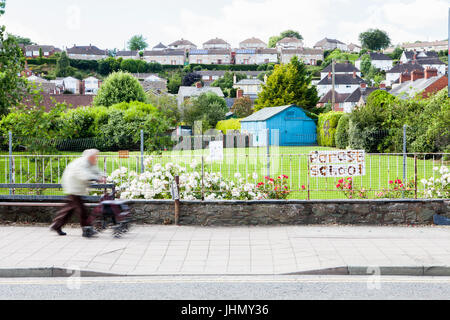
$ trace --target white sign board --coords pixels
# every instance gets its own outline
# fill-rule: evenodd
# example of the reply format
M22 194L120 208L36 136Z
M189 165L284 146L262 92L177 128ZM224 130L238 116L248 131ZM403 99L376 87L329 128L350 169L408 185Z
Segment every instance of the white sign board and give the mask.
M223 141L211 141L209 144L210 153L210 157L211 161L223 161Z
M366 174L365 169L365 151L357 150L349 150L347 151L315 151L310 153L309 157L310 169L309 173L311 177L344 177L363 176Z

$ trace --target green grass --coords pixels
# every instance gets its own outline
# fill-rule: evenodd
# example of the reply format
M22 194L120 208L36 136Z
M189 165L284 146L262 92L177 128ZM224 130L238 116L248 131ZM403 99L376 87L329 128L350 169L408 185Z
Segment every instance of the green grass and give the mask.
M261 182L268 173L267 162L267 151L265 147L256 148L224 149L224 160L220 162L209 162L209 150L179 151L164 152L159 156L153 156L153 163L159 163L164 165L170 162L179 164L189 172L193 171L190 166L194 158L198 165L195 170L201 172L202 155L204 162L204 172L220 172L226 180L235 180L235 175L238 171L248 181L254 183ZM308 199L308 191L301 191L302 186L308 187L309 181L309 199L342 199L346 197L335 187L339 178L308 178L308 160L307 155L314 150L333 150L332 148L318 147L272 147L270 159L270 176L275 178L283 174L289 176L289 185L292 192L288 198L293 199ZM399 155L366 155L366 175L362 177L354 177L354 183L355 189L364 187L368 192L370 198L374 198L377 191L388 188L390 180L403 179L403 157ZM72 153L64 153L69 157L46 157L44 161L36 161L19 156L15 161L15 183L59 183L64 168L71 158L78 157L80 153ZM122 166L131 171L140 171L140 152L130 152L129 159L119 159L117 152L110 152L101 154L99 160L99 168L109 174ZM430 159L426 160L417 158L417 167L418 195L420 198L423 188L419 180L435 175L432 168L444 164L448 166L449 163L441 159ZM0 156L0 183L8 183L9 162L8 157ZM407 157L407 182L415 179L415 164L414 157ZM61 190L48 190L49 194L62 194ZM256 182L251 176L255 171L258 175ZM5 194L9 191L0 189L0 193ZM45 172L44 179L41 172Z

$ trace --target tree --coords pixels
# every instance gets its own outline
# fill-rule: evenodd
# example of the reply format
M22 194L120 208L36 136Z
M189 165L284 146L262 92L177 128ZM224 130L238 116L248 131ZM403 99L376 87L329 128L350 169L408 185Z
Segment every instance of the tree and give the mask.
M0 0L0 15L4 14L5 12L5 10L6 0Z
M116 59L112 57L107 58L99 61L98 66L98 71L101 75L106 76L113 72L116 72L120 70L121 62L122 62L122 58Z
M391 40L386 32L378 29L370 29L365 32L361 33L359 36L359 40L361 43L363 48L369 49L372 50L379 50L387 48L391 43Z
M221 98L216 94L211 92L207 92L202 94L196 98L190 99L184 106L182 112L182 118L185 123L189 125L193 126L195 121L202 121L202 127L205 131L212 128L215 128L218 122L226 119L226 114L228 110L225 99Z
M253 112L253 104L252 100L248 97L241 97L235 101L231 110L237 118L244 118L250 116Z
M168 92L172 94L177 94L182 83L182 78L180 73L178 72L174 73L168 78L168 85L167 83Z
M202 80L202 76L200 74L193 72L186 74L183 78L182 82L182 86L191 86L196 83Z
M138 51L146 49L148 46L148 45L145 38L144 39L143 35L135 35L130 40L129 39L128 46L130 50Z
M103 106L108 107L118 103L135 101L144 102L146 101L146 96L143 88L137 79L128 73L120 72L114 72L104 82L98 92L98 95L94 99L94 106Z
M220 87L226 97L234 98L236 95L236 89L233 88L234 82L234 76L236 76L236 82L238 82L243 79L247 79L247 75L243 73L229 72L225 72L224 76L223 77L216 80L210 85L213 87Z
M67 52L62 52L61 56L60 57L57 62L56 69L56 76L59 77L65 77L73 75L74 72L73 71L70 65L70 61L66 53Z
M6 35L4 26L0 26L0 31L0 110L0 116L7 114L9 108L19 105L23 100L23 98L32 92L31 87L24 76L23 78L21 75L25 67L25 58L23 55L22 51L13 38L4 39Z
M367 54L361 57L361 71L365 76L368 75L369 72L372 65L371 63L371 59L369 55Z
M148 92L147 95L149 103L154 106L159 110L161 114L165 115L169 120L172 126L176 126L181 120L181 113L175 96L169 95L157 95L151 92Z
M285 105L295 104L307 110L313 110L319 100L316 87L311 85L312 77L307 71L305 66L295 55L289 64L279 65L275 66L274 72L268 79L259 95L255 105L255 111L268 107L284 106Z
M33 42L28 38L26 38L19 36L11 34L8 33L8 37L13 37L17 44L25 45L24 46L30 45L34 45L37 44Z
M399 60L400 59L402 55L404 50L400 47L396 47L393 52L393 53L387 55L391 57L391 59L395 60Z
M269 43L268 46L269 48L273 48L275 47L277 42L287 37L291 37L296 38L300 40L303 40L303 38L299 32L297 31L291 30L287 30L283 32L278 36L274 36L269 39Z

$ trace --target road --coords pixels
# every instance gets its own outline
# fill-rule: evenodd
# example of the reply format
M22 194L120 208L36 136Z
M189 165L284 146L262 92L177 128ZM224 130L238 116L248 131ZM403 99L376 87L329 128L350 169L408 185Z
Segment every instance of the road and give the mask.
M104 300L344 300L350 299L363 300L407 300L411 299L420 300L446 300L450 298L450 277L409 277L343 276L198 276L161 277L150 277L84 278L6 278L0 279L0 300L70 300L74 299L89 300L99 299Z

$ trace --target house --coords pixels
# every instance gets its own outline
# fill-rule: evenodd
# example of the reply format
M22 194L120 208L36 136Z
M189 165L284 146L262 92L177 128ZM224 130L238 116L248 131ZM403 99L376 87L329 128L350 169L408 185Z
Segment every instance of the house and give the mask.
M304 63L308 65L317 65L318 60L323 61L324 59L323 51L320 49L316 49L303 48L299 49L285 49L281 51L280 60L281 64L286 64L290 62L293 57L296 56Z
M78 46L74 45L72 48L68 49L67 50L68 57L71 59L88 60L98 60L105 59L109 56L108 54L108 50L102 50L96 47L91 45L87 46Z
M207 49L209 50L203 49L205 50L190 50L189 55L189 63L192 64L232 64L232 54L230 49Z
M448 40L444 40L442 41L423 42L411 43L405 43L401 46L406 50L429 51L439 51L443 50L447 51L449 49L448 44Z
M160 43L151 49L154 51L162 51L168 49L165 45L160 42Z
M361 84L366 82L363 79L356 75L356 71L352 75L346 74L335 74L335 90L340 93L351 93L355 91ZM319 97L322 97L332 89L332 75L330 71L328 76L320 80L317 85L317 89Z
M348 51L348 48L346 44L336 39L332 39L324 38L318 42L314 45L314 49L320 49L324 51L327 50L331 50L338 49L342 51Z
M80 80L77 79L72 77L67 77L63 79L63 84L64 92L70 92L73 94L80 94L80 87L81 83Z
M180 106L186 101L193 97L197 97L203 93L212 92L216 94L221 97L225 97L220 87L203 87L202 88L201 83L197 83L196 86L187 87L185 86L180 86L178 93L177 100L179 106Z
M270 145L283 146L300 146L313 145L317 144L317 130L316 123L312 118L308 117L305 111L297 105L289 105L277 107L267 107L255 113L248 117L241 120L241 133L250 134L253 140L253 146L267 146L268 141Z
M55 103L64 103L70 108L76 108L88 106L92 106L94 97L94 95L67 94L55 94L43 93L42 95L43 101L42 99L42 104L45 108L47 112L51 110L55 105ZM29 106L35 105L34 99L30 98L24 99L24 103Z
M408 73L408 74L412 72L413 71L424 71L424 68L419 64L414 61L412 62L404 63L403 64L401 60L399 63L392 68L386 72L386 85L388 86L392 86L394 82L395 82L399 79L401 74Z
M243 65L246 64L261 64L274 63L278 63L278 53L276 49L238 49L234 52L235 58L235 64Z
M146 77L145 78L141 83L142 87L143 87L145 92L152 91L159 94L167 92L167 80L159 77L159 76L153 74Z
M239 47L241 49L265 49L267 48L267 44L258 38L253 37L240 42Z
M202 77L202 81L204 82L205 86L208 86L213 82L221 78L225 75L226 72L231 72L229 71L228 71L206 70L204 71L196 71L196 73L201 75ZM260 73L264 72L262 71L236 71L236 73L243 74L247 75L247 78L252 79L257 79Z
M401 74L399 79L399 83L388 92L395 96L402 99L409 99L414 97L418 94L425 98L432 94L445 88L448 86L448 77L443 75L439 75L437 69L426 69L423 71L413 71L409 74L407 73Z
M361 71L355 67L352 63L348 62L344 63L336 63L335 66L335 74L347 74L351 75L355 72L358 77L361 77ZM331 71L332 73L332 66L330 63L328 66L324 68L321 72L321 79L322 79L328 76Z
M258 94L262 91L262 87L264 83L264 82L258 79L243 79L236 83L236 77L234 77L234 82L233 88L243 90L243 96L247 96L251 98L256 99Z
M54 94L60 94L63 92L55 86L57 85L45 79L32 75L27 78L27 80L35 85L37 89L41 89L43 93Z
M40 57L40 51L42 51L43 58L44 57L49 57L53 55L57 52L61 52L61 50L49 45L27 45L29 46L25 46L25 56L28 58L36 58Z
M361 47L355 44L351 43L347 46L348 52L353 53L360 53L360 52L362 48L363 47Z
M184 65L186 60L186 52L183 50L174 50L170 49L168 50L145 51L144 50L143 56L143 60L149 63L158 63L164 65Z
M385 71L392 69L393 65L393 60L388 56L382 53L376 52L368 52L369 58L370 56L372 66L380 70ZM355 65L357 68L361 70L361 60L363 56L360 56L357 61L356 59Z
M207 50L212 49L222 49L227 50L231 49L231 48L230 44L225 41L225 40L217 38L209 40L203 44L203 48Z
M377 90L382 90L386 91L386 86L385 84L381 84L379 88L375 87L370 87L369 89L365 83L361 83L360 87L358 88L345 99L343 105L343 109L337 110L335 111L343 111L347 113L351 113L353 111L356 106L361 106L365 105L368 97L371 93Z
M437 69L439 73L443 75L447 72L447 65L441 61L437 53L433 51L418 51L415 50L411 51L404 51L401 57L400 61L403 63L413 62L415 61L424 68L430 68Z
M344 110L344 106L345 100L352 94L350 93L340 93L335 91L334 94L335 103L334 106L332 105L332 110L335 111L342 111ZM329 90L319 101L317 105L317 107L324 107L327 103L332 104L333 101L333 90Z
M116 58L129 59L140 59L139 51L135 50L137 51L118 51L116 54Z
M190 50L197 49L197 46L188 40L182 39L180 40L178 40L168 45L169 49L178 50Z
M285 37L276 43L276 47L279 52L281 52L283 50L287 50L291 49L294 50L298 49L302 49L304 45L303 41L297 38L293 37Z
M81 84L82 88L81 92L86 95L96 95L101 85L101 81L98 79L94 77L89 77L85 79L84 79Z

